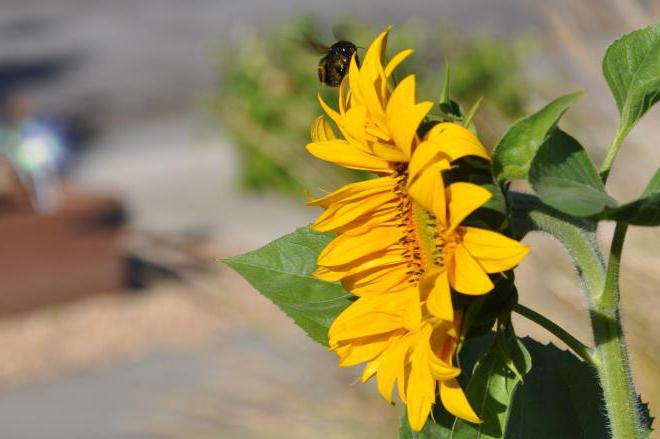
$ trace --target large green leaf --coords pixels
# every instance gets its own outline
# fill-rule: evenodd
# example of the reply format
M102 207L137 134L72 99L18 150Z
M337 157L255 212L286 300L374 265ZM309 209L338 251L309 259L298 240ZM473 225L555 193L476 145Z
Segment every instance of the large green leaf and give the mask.
M545 203L563 212L577 216L589 216L597 214L608 208L617 207L616 201L606 194L602 181L590 158L579 142L559 129L555 129L541 146L533 160L529 172L529 180L538 197Z
M268 244L260 249L238 256L221 260L227 265L244 277L247 281L288 315L313 339L323 345L327 345L327 330L338 314L350 304L353 296L347 292L338 284L321 281L310 275L316 268L316 260L318 255L331 239L332 235L315 232L307 227L303 227Z
M459 439L480 439L502 438L505 430L512 405L512 399L518 385L523 381L523 377L529 372L532 366L530 354L519 339L518 339L508 325L509 331L498 332L491 350L477 362L466 390L466 394L474 409L483 421L481 424L473 424L459 419L455 420L452 431L452 438Z
M608 49L603 60L603 72L616 101L620 114L619 132L624 136L646 112L660 99L660 23L625 35L613 43Z
M634 225L649 226L655 226L660 225L660 169L658 169L639 199L622 205L613 209L607 209L602 213L596 216L597 219L602 219L613 220Z
M607 422L602 401L602 392L592 368L569 352L561 350L552 345L544 345L529 338L522 338L522 343L531 356L533 366L515 392L507 422L499 437L493 431L487 433L483 432L460 430L451 431L452 426L443 410L438 407L434 416L436 423L431 418L420 433L411 432L403 419L400 430L400 438L451 438L478 437L482 438L501 437L509 439L541 439L576 438L605 439L609 437L607 430ZM486 404L492 404L497 414L502 412L501 402L493 398L488 400ZM475 340L483 347L483 340ZM470 347L470 340L466 345L466 349ZM487 364L482 359L479 364ZM499 386L503 386L507 382L501 382Z
M559 120L567 109L574 103L581 94L579 92L558 97L535 113L516 122L507 132L496 147L493 154L493 174L499 183L507 180L526 179L530 165L538 149L548 136L555 128Z
M569 352L561 350L552 345L544 345L527 338L525 344L531 353L534 366L514 399L511 416L507 428L507 438L516 439L534 438L539 439L564 437L569 438L608 438L607 421L602 400L602 391L593 369Z

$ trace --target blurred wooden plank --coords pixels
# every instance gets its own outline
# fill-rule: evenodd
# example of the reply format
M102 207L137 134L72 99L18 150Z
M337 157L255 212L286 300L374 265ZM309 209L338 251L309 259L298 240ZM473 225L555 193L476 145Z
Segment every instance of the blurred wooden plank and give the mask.
M119 203L110 198L70 193L66 193L61 206L54 214L45 215L23 210L4 212L0 217L0 314L12 313L36 307L65 301L97 292L115 290L122 287L124 280L123 259L119 241L124 215L123 209Z

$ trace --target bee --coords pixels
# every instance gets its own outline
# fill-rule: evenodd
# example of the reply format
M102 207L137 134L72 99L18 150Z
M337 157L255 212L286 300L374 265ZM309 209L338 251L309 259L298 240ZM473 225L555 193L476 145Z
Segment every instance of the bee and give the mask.
M308 45L316 52L323 55L318 64L318 76L320 82L332 87L338 87L345 76L348 72L351 59L355 53L356 61L359 66L359 61L357 57L357 46L352 42L345 40L340 40L328 47L308 37Z

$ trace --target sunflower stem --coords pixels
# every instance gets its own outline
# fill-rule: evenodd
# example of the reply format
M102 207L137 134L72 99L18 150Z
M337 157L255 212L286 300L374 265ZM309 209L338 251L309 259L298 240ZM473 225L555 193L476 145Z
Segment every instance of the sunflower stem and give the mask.
M635 439L643 437L637 401L637 396L632 379L628 353L621 321L619 305L619 277L620 261L627 228L626 224L618 223L615 229L609 256L604 289L597 295L592 295L590 313L595 344L594 350L597 363L597 369L603 392L613 438L622 439Z
M587 363L594 367L596 367L595 361L591 349L581 342L568 332L552 321L541 314L521 304L515 304L512 310L532 321L542 327L562 341L581 358Z
M625 138L627 134L627 131L622 131L620 128L617 132L613 141L604 160L600 170L600 176L604 183L606 183L608 177L612 166L622 143Z
M582 281L582 287L588 300L595 346L592 350L595 366L602 389L612 435L616 439L638 439L644 437L640 414L637 405L637 396L632 381L632 376L621 322L619 306L619 277L620 261L627 228L626 224L617 224L613 237L607 266L605 266L595 235L595 223L570 217L544 205L534 196L513 192L509 192L509 199L511 206L512 228L522 237L526 232L535 230L549 233L561 242L570 254Z

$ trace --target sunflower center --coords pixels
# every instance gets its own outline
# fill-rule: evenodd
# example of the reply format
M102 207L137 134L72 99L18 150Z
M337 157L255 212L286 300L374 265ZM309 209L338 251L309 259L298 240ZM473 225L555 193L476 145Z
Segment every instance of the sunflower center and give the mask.
M405 248L402 254L407 260L407 266L409 270L407 274L411 276L409 283L417 283L426 271L432 268L443 267L445 246L453 244L446 241L444 230L440 229L436 218L433 214L412 201L407 194L406 187L408 175L407 164L403 164L396 170L395 175L397 182L395 192L398 196L400 201L397 207L398 212L396 217L399 221L398 225L404 232L399 242Z

